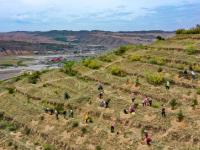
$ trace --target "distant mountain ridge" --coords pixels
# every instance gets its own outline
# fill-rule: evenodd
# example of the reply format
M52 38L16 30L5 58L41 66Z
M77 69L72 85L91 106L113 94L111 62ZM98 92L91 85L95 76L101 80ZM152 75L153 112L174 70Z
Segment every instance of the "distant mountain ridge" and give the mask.
M174 32L167 32L158 30L146 31L122 31L118 32L104 31L95 30L91 31L83 30L81 31L54 30L48 31L43 32L39 31L30 32L26 31L18 31L14 32L0 33L0 55L14 55L33 54L35 51L39 53L45 53L48 51L52 51L60 53L61 52L85 51L96 50L106 50L121 46L121 45L132 44L148 44L154 41L158 35L165 37L170 37L174 35Z

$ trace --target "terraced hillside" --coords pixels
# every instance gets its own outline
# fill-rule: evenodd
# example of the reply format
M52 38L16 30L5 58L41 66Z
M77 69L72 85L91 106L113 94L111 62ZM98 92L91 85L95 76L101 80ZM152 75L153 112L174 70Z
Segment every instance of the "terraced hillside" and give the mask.
M149 149L156 150L195 150L200 149L200 107L198 104L200 100L200 89L199 80L200 66L199 62L200 50L200 35L180 35L164 41L158 41L148 46L124 46L111 53L105 54L97 58L93 58L77 63L67 62L64 68L59 70L46 70L40 73L26 74L17 78L2 82L0 92L0 147L3 149L43 149L47 150L52 149L64 150L68 149L85 150L132 150L136 149L141 150ZM98 97L99 93L97 86L100 81L103 85L104 91L103 100L111 99L108 108L103 108L99 106L101 101ZM73 117L59 114L57 120L55 114L45 113L46 108L56 110L60 113L70 110L74 111ZM132 105L131 96L134 91L136 98L135 102L136 112L132 114L126 114L122 111ZM144 141L143 130L147 130L152 140L150 147ZM146 96L152 99L152 106L142 106L142 101ZM111 134L110 127L115 122L115 132ZM162 117L161 111L164 107L166 110L166 117ZM169 90L166 89L165 84L168 80L171 85ZM192 79L191 70L196 73L195 80ZM91 118L90 123L85 122L85 116Z

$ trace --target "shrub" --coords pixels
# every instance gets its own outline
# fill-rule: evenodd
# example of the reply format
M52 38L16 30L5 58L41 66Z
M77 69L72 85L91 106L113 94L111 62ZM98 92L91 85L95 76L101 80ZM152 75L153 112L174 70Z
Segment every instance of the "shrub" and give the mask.
M162 58L158 57L152 57L149 62L152 64L163 65L167 62Z
M34 84L36 84L38 80L40 77L41 73L38 71L35 72L28 76L28 82Z
M197 88L196 92L199 96L200 94L200 88Z
M140 61L142 57L142 56L134 54L135 55L130 56L130 60L133 61Z
M6 129L7 125L7 123L5 122L0 122L0 129Z
M160 108L160 103L156 102L153 102L152 105L153 108L158 108L156 109Z
M74 121L73 123L72 121L72 128L75 128L79 126L79 122L78 121Z
M164 76L160 73L147 73L146 76L147 82L153 85L159 85L163 83L164 81Z
M14 78L13 77L14 82L19 82L17 81L21 80L22 76L21 77L19 76Z
M194 65L193 64L192 68L194 71L199 72L200 72L200 65L196 65L198 64Z
M175 64L171 67L175 67L182 70L186 67L185 66L184 64Z
M53 145L45 144L44 146L43 144L43 149L46 150L54 150L55 149Z
M24 61L21 60L17 61L17 66L27 66L22 62Z
M29 128L25 127L24 129L24 133L27 135L28 135L32 132L31 131Z
M53 108L59 112L62 112L64 109L64 104L62 103L60 103L58 104Z
M84 127L81 128L82 134L83 134L87 133L87 129Z
M137 75L135 82L135 86L139 86L140 84L139 77Z
M174 110L177 105L177 103L176 99L172 99L170 102L171 109Z
M44 120L44 116L42 115L38 117L40 118L39 119L42 121Z
M9 94L14 94L15 91L14 88L7 88Z
M196 27L186 30L187 29L178 29L176 32L176 34L200 34L200 25L196 25Z
M11 124L10 123L7 127L8 130L11 131L16 131L17 129L17 127L15 125Z
M179 113L178 111L177 116L178 122L181 122L184 118L184 116L182 110L179 110Z
M75 62L73 61L68 61L64 63L64 65L63 69L64 73L65 73L72 76L76 75L76 71L75 71L71 68L74 66Z
M116 66L112 66L114 67L111 67L111 74L117 76L122 77L126 76L126 73L120 68Z
M8 147L9 145L9 147L13 145L12 141L9 141L7 145Z
M142 139L143 138L145 131L145 127L142 127L140 132L141 134Z
M70 96L66 91L64 94L64 99L67 100L71 97Z
M99 62L96 60L91 59L87 59L83 61L83 65L89 68L94 69L99 69L101 66L100 62Z
M161 36L157 36L156 39L159 40L164 40L166 39Z
M193 99L192 101L192 105L191 105L194 110L198 104L198 103L197 99Z
M177 31L176 29L176 34L184 34L185 33L185 29L178 29Z
M10 131L16 131L17 130L17 126L15 126L15 125L11 123L6 121L2 121L1 123L0 121L0 129L6 129Z
M101 61L108 62L112 62L112 56L110 55L102 55L104 56L100 56L99 58Z
M188 55L196 54L197 50L192 46L188 46L190 47L187 47L185 51L186 51Z
M117 51L116 49L115 54L120 56L124 54L128 49L132 48L132 46L128 45L126 46L121 46Z
M96 146L96 150L102 150L101 146L97 145L99 146Z
M163 68L161 67L159 67L158 70L159 73L163 71Z

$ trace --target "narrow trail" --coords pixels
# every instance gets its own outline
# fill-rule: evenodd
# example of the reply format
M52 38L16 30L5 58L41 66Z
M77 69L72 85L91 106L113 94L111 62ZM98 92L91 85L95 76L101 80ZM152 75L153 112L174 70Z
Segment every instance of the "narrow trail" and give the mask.
M102 67L98 70L92 70L82 75L84 78L84 76L88 76L98 71L101 71L106 69L114 64L119 63L123 60L122 57L121 59L114 61L113 62L106 65L107 66Z

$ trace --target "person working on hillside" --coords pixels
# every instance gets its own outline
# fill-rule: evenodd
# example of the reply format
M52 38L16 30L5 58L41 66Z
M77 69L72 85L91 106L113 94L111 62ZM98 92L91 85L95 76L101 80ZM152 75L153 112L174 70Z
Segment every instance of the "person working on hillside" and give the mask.
M103 94L102 90L99 94L99 99L102 99L103 98Z
M66 118L67 112L66 110L62 112L62 113L64 117L65 118Z
M89 118L89 116L87 112L85 115L85 120L84 118L86 124L87 122L88 124Z
M50 115L53 115L54 111L52 108L50 110L49 108Z
M56 110L55 109L55 114L57 121L59 119L58 115L59 115L58 111Z
M164 106L161 111L161 113L162 117L166 117L166 112Z
M100 82L98 86L98 91L103 91L103 86Z
M104 109L106 105L106 101L104 100L103 100L100 102L100 107L104 107Z
M44 108L45 113L48 113L49 112L49 108Z
M168 91L170 88L170 82L168 81L166 81L166 85L165 86Z
M124 114L128 114L128 110L126 109L123 110Z
M193 81L194 80L196 79L196 74L192 69L191 73Z
M69 117L72 118L74 117L74 113L72 109L70 110L69 111Z
M152 140L149 135L147 131L145 129L144 134L145 135L144 139L146 142L146 144L150 146L152 141Z
M106 99L108 100L102 100L100 103L100 107L108 108L109 107L110 99Z
M185 76L189 75L188 74L188 72L186 68L183 73L184 73Z
M89 115L89 113L86 113L85 118L85 123L91 123L92 121L92 119Z
M183 77L187 79L189 78L187 69L186 68L183 72Z
M111 99L107 99L105 102L105 108L108 108L109 106L109 102L110 104Z
M152 106L152 100L149 96L148 98L148 102L149 106Z
M134 105L131 105L129 108L129 112L130 114L134 114L135 113L135 109Z
M189 65L189 70L192 71L193 69L192 65Z
M131 96L131 100L133 104L136 98L135 93L132 93Z
M143 99L142 103L143 107L146 106L147 106L148 102L148 97L147 96Z
M111 126L111 133L114 133L115 131L115 122L113 122Z

